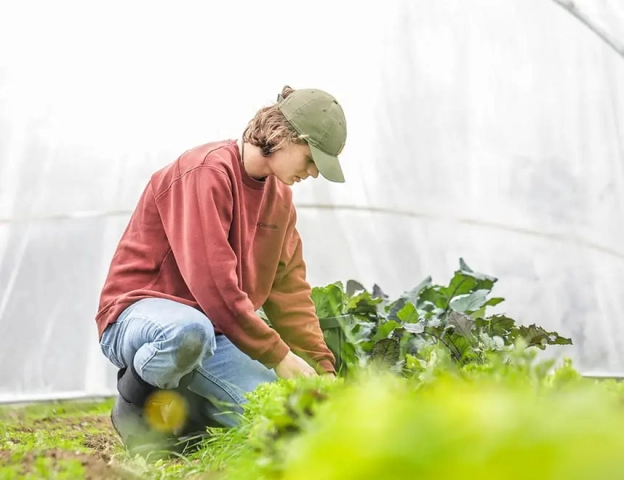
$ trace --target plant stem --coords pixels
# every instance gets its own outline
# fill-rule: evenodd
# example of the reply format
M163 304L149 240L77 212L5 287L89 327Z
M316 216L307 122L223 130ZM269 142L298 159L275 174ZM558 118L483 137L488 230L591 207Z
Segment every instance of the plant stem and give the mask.
M454 350L442 337L443 337L445 332L440 336L439 337L434 334L430 333L427 333L430 335L438 341L443 343L449 350L453 356L456 360L458 363L460 360L460 356L458 350ZM457 348L453 343L453 347Z

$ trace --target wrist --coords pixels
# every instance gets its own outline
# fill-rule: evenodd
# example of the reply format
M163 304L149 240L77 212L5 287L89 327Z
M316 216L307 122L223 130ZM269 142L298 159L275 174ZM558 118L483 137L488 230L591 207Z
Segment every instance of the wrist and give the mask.
M261 358L258 359L263 365L269 369L273 369L279 365L286 357L290 353L290 349L286 343L282 339L278 337L278 340L275 346L270 350L264 353Z

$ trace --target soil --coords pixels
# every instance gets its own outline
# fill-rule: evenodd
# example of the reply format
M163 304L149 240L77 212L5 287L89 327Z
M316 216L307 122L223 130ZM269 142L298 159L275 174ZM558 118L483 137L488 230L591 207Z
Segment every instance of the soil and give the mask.
M83 468L85 472L84 478L90 480L116 479L125 480L141 479L142 477L124 468L121 460L114 457L123 457L118 438L107 415L88 415L76 417L47 417L33 420L23 425L15 425L14 433L3 439L15 445L24 444L30 440L33 434L43 431L62 431L65 438L81 438L80 443L90 451L88 452L57 448L48 448L38 449L21 454L0 447L0 465L15 465L15 473L20 475L37 473L44 463L46 470L52 472L62 471L66 468L69 461L78 462Z
M39 454L27 453L23 458L23 473L35 473L34 465L36 461L42 457L50 460L48 468L53 471L60 467L61 463L67 461L76 461L80 463L85 470L85 474L84 478L90 480L116 479L123 480L129 480L140 479L141 477L124 469L119 465L112 462L107 462L99 455L93 455L86 453L72 452L59 449L44 450Z

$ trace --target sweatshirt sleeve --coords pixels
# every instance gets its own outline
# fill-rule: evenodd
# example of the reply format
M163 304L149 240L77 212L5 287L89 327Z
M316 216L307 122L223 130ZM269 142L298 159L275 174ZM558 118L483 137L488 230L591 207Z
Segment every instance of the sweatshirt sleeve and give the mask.
M289 348L276 331L266 324L256 313L253 305L247 294L243 292L237 274L237 258L228 241L233 208L233 195L231 181L227 175L214 167L203 166L186 173L156 199L166 234L181 274L191 293L207 316L232 343L253 359L259 361L269 368L275 367L288 353Z
M295 353L303 358L319 371L335 372L335 358L327 346L319 322L311 295L311 288L306 279L306 267L303 257L302 242L299 234L295 226L296 220L296 212L292 206L288 230L280 261L280 266L271 292L263 308L272 325Z

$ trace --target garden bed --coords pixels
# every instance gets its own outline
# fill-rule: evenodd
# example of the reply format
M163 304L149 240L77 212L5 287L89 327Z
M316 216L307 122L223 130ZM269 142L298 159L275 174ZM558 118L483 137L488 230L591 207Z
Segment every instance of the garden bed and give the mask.
M209 430L210 436L196 452L156 461L128 457L117 440L108 418L112 401L96 403L62 403L0 410L0 478L181 479L325 480L474 478L491 479L573 480L624 477L624 465L620 460L624 445L624 390L619 382L584 379L568 360L557 362L539 357L541 350L572 344L572 340L532 323L526 326L501 313L489 315L490 307L500 308L503 298L489 296L497 279L473 271L463 261L447 285L434 285L430 278L393 300L376 285L370 292L357 282L337 283L314 289L313 296L328 342L343 367L338 378L321 377L274 382L251 392L239 428Z
M121 462L115 461L115 457L123 453L110 422L108 411L113 401L98 402L58 402L18 407L3 407L0 411L0 479L19 478L138 478L122 469Z

